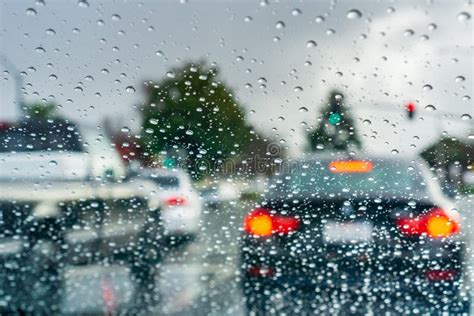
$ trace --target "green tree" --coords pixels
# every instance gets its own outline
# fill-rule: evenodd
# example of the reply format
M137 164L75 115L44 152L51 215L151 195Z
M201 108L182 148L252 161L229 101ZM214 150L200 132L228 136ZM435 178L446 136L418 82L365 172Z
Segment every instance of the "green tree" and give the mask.
M145 149L150 155L156 155L166 151L167 156L173 153L180 152L181 157L184 150L191 175L198 179L204 172L211 172L215 169L214 165L220 160L240 154L243 150L255 136L250 126L246 123L244 111L241 105L235 97L232 91L219 77L219 71L217 67L210 67L204 62L188 62L169 71L164 78L157 82L147 81L145 84L147 101L142 109L143 119L143 133L142 137ZM200 162L205 162L202 167L198 167Z
M50 102L46 103L37 102L35 103L27 104L25 107L25 114L31 118L43 119L50 118L55 118L59 117L59 116L56 110L57 108L55 104Z
M327 104L322 107L320 119L316 127L308 132L307 136L310 150L314 151L318 149L335 150L346 150L353 147L360 148L361 146L361 142L356 132L353 120L346 106L343 94L338 91L334 90L329 93Z

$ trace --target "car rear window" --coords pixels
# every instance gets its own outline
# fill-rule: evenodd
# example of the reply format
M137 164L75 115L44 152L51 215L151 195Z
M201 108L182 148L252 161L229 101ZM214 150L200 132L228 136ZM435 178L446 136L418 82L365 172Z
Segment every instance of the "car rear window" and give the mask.
M178 188L180 183L179 184L179 180L177 177L169 176L160 176L154 177L152 176L154 182L158 185L163 189L169 189Z
M406 194L412 192L422 193L426 191L425 184L419 169L413 164L397 161L371 161L370 160L353 162L345 161L316 161L298 164L291 167L289 171L276 178L271 186L271 192L275 194L287 193L298 194L305 194L309 193L320 194L367 194L371 195L376 194L386 195L395 194Z

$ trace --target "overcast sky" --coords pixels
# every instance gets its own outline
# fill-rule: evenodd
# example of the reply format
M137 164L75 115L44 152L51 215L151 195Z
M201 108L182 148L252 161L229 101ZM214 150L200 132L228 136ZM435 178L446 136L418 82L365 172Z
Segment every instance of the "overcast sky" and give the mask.
M443 130L451 135L467 138L473 127L473 120L461 120L463 114L473 115L473 5L467 1L282 1L278 2L238 1L119 1L23 1L3 0L0 5L1 13L0 31L1 50L23 75L23 84L26 100L51 99L62 105L61 112L79 122L97 123L105 116L113 117L120 125L135 127L140 117L135 107L143 101L142 81L146 79L160 80L170 68L186 60L206 59L220 66L223 81L229 85L246 108L248 118L260 131L288 145L293 153L299 153L304 145L304 125L314 125L321 102L332 87L344 91L367 150L388 153L395 149L404 154L419 151L437 138ZM14 118L17 114L15 105L13 71L6 72L5 62L2 67L0 108L2 120ZM408 122L402 110L404 102L415 100L418 106L417 121ZM424 109L431 104L438 110L431 112ZM137 92L127 92L129 86L135 87ZM451 117L442 117L443 112L453 113Z

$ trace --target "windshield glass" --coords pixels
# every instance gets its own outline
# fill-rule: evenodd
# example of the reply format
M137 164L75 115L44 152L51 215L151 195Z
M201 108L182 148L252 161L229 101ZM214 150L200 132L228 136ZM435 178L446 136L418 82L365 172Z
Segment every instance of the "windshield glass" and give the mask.
M0 0L0 315L119 315L208 316L327 315L474 315L474 0L13 0Z

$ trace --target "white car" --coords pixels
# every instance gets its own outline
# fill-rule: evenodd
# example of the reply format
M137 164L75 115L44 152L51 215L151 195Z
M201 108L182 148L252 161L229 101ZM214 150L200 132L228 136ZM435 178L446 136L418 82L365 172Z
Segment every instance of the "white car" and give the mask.
M187 173L181 170L173 169L165 169L144 169L140 171L140 177L152 180L159 188L156 193L161 201L162 218L165 234L177 243L179 243L180 238L189 239L195 238L198 234L202 211L202 202L197 191L193 186L190 178Z
M30 119L7 125L2 125L0 132L0 181L84 181L94 179L119 180L125 176L126 169L117 151L112 146L110 140L97 129L84 127L80 128L75 124L63 119Z

